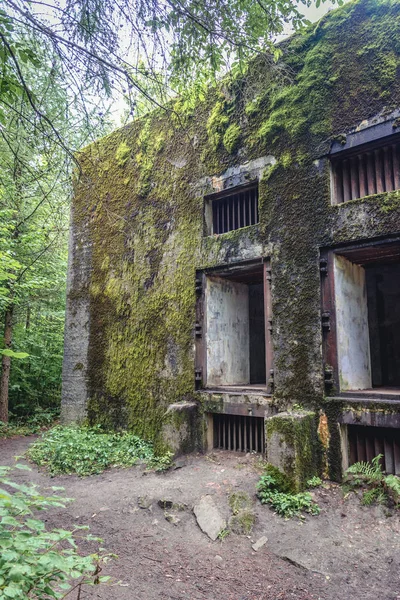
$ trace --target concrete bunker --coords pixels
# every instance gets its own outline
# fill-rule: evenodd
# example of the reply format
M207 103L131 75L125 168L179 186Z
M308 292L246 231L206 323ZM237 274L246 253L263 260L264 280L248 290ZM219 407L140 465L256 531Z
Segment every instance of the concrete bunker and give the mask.
M236 422L264 420L267 459L282 467L301 465L301 482L319 469L316 426L321 410L329 419L329 475L340 479L342 462L339 430L354 426L400 428L400 394L398 388L398 321L391 320L398 306L398 258L400 201L399 184L399 95L399 5L388 0L351 2L326 17L321 27L289 40L280 64L295 75L293 82L278 82L280 70L261 64L241 78L209 90L205 101L176 128L160 110L132 123L92 145L79 156L83 176L77 182L72 210L67 317L63 385L63 421L84 419L113 428L124 426L161 447L183 452L213 448L214 419L232 432L217 443L228 447L239 443ZM222 139L231 126L240 130L239 147L227 149ZM219 299L225 309L217 327L231 330L219 340L214 332ZM120 145L130 150L125 162L118 161ZM379 316L372 319L374 285ZM385 372L382 366L388 355L394 363ZM379 308L380 296L388 307Z

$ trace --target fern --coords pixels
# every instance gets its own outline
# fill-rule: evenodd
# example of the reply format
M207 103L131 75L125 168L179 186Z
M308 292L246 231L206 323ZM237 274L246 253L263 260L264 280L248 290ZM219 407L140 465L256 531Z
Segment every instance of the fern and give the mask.
M359 462L354 464L348 468L345 474L345 478L344 487L352 488L359 487L368 488L363 492L362 501L363 505L368 506L375 503L382 504L394 504L400 507L400 479L394 475L385 475L381 462L383 455L379 454L370 462Z
M349 467L346 472L346 475L352 475L355 482L360 480L360 484L363 481L370 484L383 482L384 477L381 462L383 455L379 454L369 462L363 462L365 461L358 462Z
M400 504L400 479L393 475L389 475L384 478L384 485L387 491L393 499L396 504Z
M375 503L379 504L383 504L387 502L387 497L385 493L381 488L375 487L364 492L361 503L366 506L369 506Z

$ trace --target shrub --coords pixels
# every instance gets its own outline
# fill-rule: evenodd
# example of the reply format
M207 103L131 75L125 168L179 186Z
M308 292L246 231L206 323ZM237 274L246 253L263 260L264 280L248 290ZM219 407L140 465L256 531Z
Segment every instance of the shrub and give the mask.
M322 485L322 481L320 477L316 476L314 476L306 482L307 487L309 488L313 488L318 487L321 485Z
M152 444L130 433L104 433L99 426L93 428L68 426L70 427L57 426L45 433L40 440L31 445L27 452L27 456L39 466L44 466L52 475L63 474L76 474L83 476L100 473L111 466L128 467L133 465L140 461L144 461L150 466L160 470L166 469L171 462L171 455L160 457L155 457Z
M0 422L0 438L7 438L19 435L25 436L35 434L53 425L59 416L59 408L49 408L45 409L38 407L36 407L29 416L20 416L18 417L11 413L9 423Z
M400 479L393 475L386 475L383 471L381 460L384 456L381 453L369 462L358 462L349 467L345 473L344 482L344 489L351 490L357 488L363 488L362 504L366 505L376 504L393 504L400 507Z
M290 518L296 516L301 516L303 512L315 515L319 514L320 510L319 506L312 499L310 493L306 492L302 493L293 493L291 485L283 473L271 465L267 465L266 470L267 474L260 477L257 486L257 494L262 504L268 504L273 508L276 513L286 518Z
M9 478L10 467L0 467L0 484L11 490L0 489L0 595L1 599L33 600L64 599L74 589L79 596L82 585L93 585L107 581L110 577L100 577L101 564L107 561L111 555L101 555L97 553L84 556L80 555L77 548L77 539L100 542L98 538L82 534L87 527L77 527L72 531L60 529L47 530L44 522L37 517L36 512L55 507L63 507L71 500L54 495L47 497L40 495L36 486L32 484L25 485L16 483ZM20 468L30 469L23 465L16 465Z

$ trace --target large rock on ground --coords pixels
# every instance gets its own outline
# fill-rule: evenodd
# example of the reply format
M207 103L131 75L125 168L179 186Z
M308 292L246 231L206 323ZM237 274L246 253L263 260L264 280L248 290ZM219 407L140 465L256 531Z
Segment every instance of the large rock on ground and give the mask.
M194 506L193 511L196 517L198 524L202 531L208 535L213 541L217 539L219 533L226 528L226 522L219 512L211 495L202 496L198 504Z

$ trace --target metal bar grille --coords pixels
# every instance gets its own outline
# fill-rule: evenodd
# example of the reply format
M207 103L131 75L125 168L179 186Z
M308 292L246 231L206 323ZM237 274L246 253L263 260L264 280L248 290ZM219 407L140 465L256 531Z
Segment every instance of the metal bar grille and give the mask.
M213 414L213 432L214 448L243 452L254 452L264 454L265 450L265 438L264 419L260 417L252 417L235 415L219 414Z
M336 203L340 203L374 194L392 191L400 188L400 142L359 153L350 157L332 159L332 169L334 185L334 199Z
M217 198L212 201L213 219L213 233L218 234L224 233L244 227L259 223L258 196L258 186L255 186L242 191L238 191L222 198Z
M400 475L400 429L383 428L363 426L349 425L348 428L349 450L349 461L350 465L360 461L366 461L371 462L373 458L379 454L383 454L382 465L384 470L389 474Z

